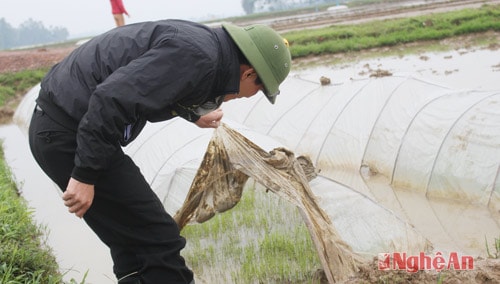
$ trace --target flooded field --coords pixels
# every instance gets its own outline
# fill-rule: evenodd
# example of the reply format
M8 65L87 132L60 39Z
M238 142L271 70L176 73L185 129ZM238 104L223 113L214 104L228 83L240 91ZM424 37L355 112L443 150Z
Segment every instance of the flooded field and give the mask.
M341 84L349 80L372 77L386 70L390 74L417 76L436 83L448 86L455 89L497 90L500 86L497 79L500 75L500 46L471 48L464 45L464 47L445 52L421 52L417 54L399 55L362 60L332 65L315 60L311 62L318 67L305 67L294 73L318 83L320 76L325 76L331 79L332 84Z
M49 232L48 236L48 244L52 247L63 272L67 272L66 279L73 278L79 282L88 271L86 283L106 284L116 282L112 271L112 264L108 250L93 234L83 221L68 213L61 201L59 192L56 188L45 176L34 162L29 151L26 135L17 125L9 125L0 128L0 137L4 142L5 155L8 162L20 187L23 196L34 210L36 221L47 226ZM412 76L454 89L483 90L500 90L500 51L496 48L464 48L445 52L423 52L419 54L369 59L346 63L332 65L327 62L316 62L315 67L310 67L293 70L290 76L297 77L314 82L319 82L321 76L328 77L333 85L341 85L348 81L379 76L389 76L393 75ZM285 93L279 96L278 104L286 99ZM298 86L297 92L305 91Z

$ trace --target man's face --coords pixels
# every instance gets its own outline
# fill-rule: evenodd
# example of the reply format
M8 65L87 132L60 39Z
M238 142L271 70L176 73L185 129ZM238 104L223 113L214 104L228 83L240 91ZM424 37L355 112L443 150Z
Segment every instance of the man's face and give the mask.
M232 94L226 95L224 101L228 101L233 99L242 98L246 98L254 96L258 91L264 91L264 86L258 78L258 76L254 69L246 65L242 65L240 68L240 86L238 94Z
M246 80L241 80L240 83L240 94L239 92L240 97L250 97L254 95L259 91L264 91L264 85L258 79L258 74L254 72L249 75Z

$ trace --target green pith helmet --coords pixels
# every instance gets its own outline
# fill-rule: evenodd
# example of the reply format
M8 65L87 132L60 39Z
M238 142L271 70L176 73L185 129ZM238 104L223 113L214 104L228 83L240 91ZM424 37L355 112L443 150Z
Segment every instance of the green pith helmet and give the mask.
M264 92L269 101L274 104L276 97L279 93L279 86L285 79L289 73L291 66L291 57L287 41L271 28L262 24L258 24L245 27L239 27L229 23L225 23L221 25L230 35L233 40L237 45L257 73L264 86Z

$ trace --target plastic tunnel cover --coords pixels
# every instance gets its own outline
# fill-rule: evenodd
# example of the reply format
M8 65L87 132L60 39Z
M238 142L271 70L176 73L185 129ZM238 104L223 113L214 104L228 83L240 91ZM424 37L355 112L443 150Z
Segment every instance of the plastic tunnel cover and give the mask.
M181 229L191 219L203 222L214 216L216 212L223 212L234 207L241 197L244 183L251 177L274 193L297 206L309 230L323 266L327 279L332 283L345 280L357 272L360 261L349 246L341 239L326 213L320 208L308 184L308 180L316 177L313 165L307 158L295 158L294 154L284 148L277 148L268 153L233 129L223 124L215 133L209 144L205 155L184 204L174 217Z
M369 257L385 251L412 251L420 249L428 239L436 250L451 251L485 257L484 239L493 240L500 235L500 107L500 91L457 90L415 77L394 75L390 77L353 80L337 85L323 85L296 77L290 77L282 84L281 91L288 96L272 106L263 95L224 103L224 122L267 151L279 147L285 147L298 155L308 156L319 171L319 177L310 183L311 190L334 224L339 234L355 252ZM139 166L169 213L173 214L181 207L212 135L212 131L198 128L182 120L176 119L161 123L149 124L135 141L124 149ZM16 111L14 120L23 130L27 129L39 88L38 85L26 95Z

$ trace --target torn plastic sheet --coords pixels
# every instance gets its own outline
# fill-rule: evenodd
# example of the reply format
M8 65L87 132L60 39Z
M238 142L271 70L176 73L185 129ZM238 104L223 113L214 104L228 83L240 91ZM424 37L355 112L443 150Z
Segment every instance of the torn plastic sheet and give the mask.
M214 216L216 212L223 212L233 207L240 200L244 184L250 176L267 189L297 206L308 228L317 250L327 278L330 283L345 280L356 272L360 261L353 251L339 236L326 213L319 206L308 184L307 171L309 178L315 177L314 168L309 160L304 157L295 158L292 152L283 148L277 148L269 153L224 124L215 131L209 144L201 165L194 179L184 204L174 217L181 229L192 219L202 223Z

